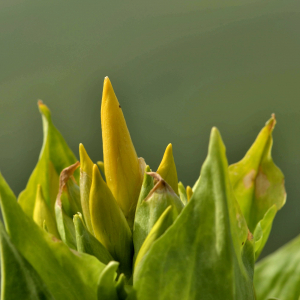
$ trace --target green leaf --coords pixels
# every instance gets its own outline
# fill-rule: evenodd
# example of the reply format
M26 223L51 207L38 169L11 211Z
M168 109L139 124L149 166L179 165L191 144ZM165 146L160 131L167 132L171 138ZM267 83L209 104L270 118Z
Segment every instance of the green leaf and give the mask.
M161 236L162 236L167 229L172 225L177 216L177 214L173 212L174 208L170 205L163 213L152 228L141 247L138 253L137 257L135 261L135 271L139 263L149 250L154 242Z
M76 238L75 229L73 221L66 213L62 205L62 201L58 198L55 205L55 210L57 226L61 239L67 246L75 250L77 249Z
M19 252L12 243L1 222L0 223L0 232L1 264L1 273L2 277L1 292L1 300L14 300L18 299L27 300L38 300L42 299L49 300L54 300L45 284L34 269Z
M32 217L34 208L37 186L39 183L42 187L45 199L45 200L51 211L54 217L54 205L58 190L58 176L63 169L75 163L77 159L67 145L62 136L52 123L50 111L46 105L39 101L39 108L42 115L44 138L42 149L39 158L39 160L27 184L26 188L19 196L18 200L23 210L28 216ZM76 172L75 177L77 181L79 172Z
M120 300L124 300L127 299L127 295L128 295L127 291L130 290L131 292L132 288L132 285L126 285L126 279L124 274L123 273L119 276L118 280L116 284L116 288L118 295L118 296Z
M147 197L151 190L153 189L154 185L153 177L147 174L148 172L152 172L148 164L145 168L145 171L142 185L138 200L137 205L137 207L141 204L143 200Z
M248 244L248 229L232 190L228 173L228 166L223 143L218 131L215 127L211 133L208 156L203 165L200 178L195 188L193 196L171 227L153 245L141 262L140 266L134 276L134 286L138 300L155 299L183 299L246 300L255 300L253 284L251 278L252 274L250 268L254 258L254 252L251 241Z
M255 270L254 281L257 296L257 300L262 300L276 298L284 300L298 300L300 297L300 235L293 240L269 256L260 261L256 266Z
M54 217L45 201L43 194L41 185L38 185L37 188L36 200L35 203L33 215L33 219L42 229L45 223L47 227L47 231L54 235L58 238L60 237L57 229L55 217Z
M180 198L183 204L186 205L187 203L187 195L186 190L183 184L181 183L183 182L179 182L178 185L178 190Z
M111 261L105 268L101 274L99 279L98 288L98 300L119 300L119 299L116 287L117 282L115 280L117 275L116 271L118 268L119 263L114 261Z
M0 173L0 201L6 229L12 241L18 250L22 255L33 267L48 287L49 290L56 300L68 300L97 299L97 285L100 274L105 266L94 257L89 255L70 250L65 244L48 233L36 224L30 217L26 216L20 206L17 202L14 195L3 178Z
M174 215L174 219L176 218L183 208L184 206L180 199L167 182L157 173L151 172L146 173L151 176L155 179L156 183L155 185L146 198L140 202L137 207L135 218L133 235L134 245L134 252L135 250L134 262L140 249L146 238L154 225L162 214L170 205L174 208L172 211Z
M99 259L102 263L107 264L111 261L113 260L113 259L109 252L87 229L84 224L83 219L81 214L76 214L73 219L73 220L75 227L76 234L77 250L80 252L89 254L94 256Z
M236 196L246 220L250 231L253 233L259 225L264 233L264 238L259 241L260 245L256 256L257 258L267 240L272 224L271 216L276 217L272 208L272 214L268 214L268 220L260 223L270 208L275 205L277 210L281 209L285 202L286 198L286 194L284 184L284 176L278 167L274 163L271 156L271 150L273 142L272 136L272 132L276 123L274 114L271 119L266 124L259 134L254 143L248 151L243 159L239 162L230 166L229 169L230 179Z
M277 211L276 205L272 205L266 213L263 218L257 225L254 232L255 248L255 259L257 259L258 258L266 243L270 233L272 226L273 221Z

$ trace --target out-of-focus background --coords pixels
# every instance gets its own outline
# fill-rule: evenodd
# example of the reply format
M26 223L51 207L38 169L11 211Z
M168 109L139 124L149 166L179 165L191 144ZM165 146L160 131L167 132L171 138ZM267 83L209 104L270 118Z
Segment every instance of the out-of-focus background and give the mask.
M54 122L78 157L78 146L81 141L94 161L102 159L100 112L103 78L109 76L122 107L137 152L155 170L159 164L166 146L172 142L179 178L185 185L193 185L198 176L207 151L209 133L212 126L218 126L226 145L229 164L241 159L270 115L275 112L278 122L274 134L273 158L286 175L287 203L276 217L271 235L263 256L273 251L300 233L300 1L290 0L247 0L157 1L67 1L1 0L0 8L0 170L16 194L23 189L37 161L42 142L42 125L36 102L41 98L51 109Z

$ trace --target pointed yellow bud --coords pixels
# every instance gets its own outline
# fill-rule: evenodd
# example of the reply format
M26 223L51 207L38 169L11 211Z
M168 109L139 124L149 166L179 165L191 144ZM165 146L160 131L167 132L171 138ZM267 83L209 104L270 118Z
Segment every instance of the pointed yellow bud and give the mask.
M103 145L103 149L105 172L106 180L107 184L118 204L121 208L131 228L132 228L136 206L143 179L143 169L145 166L143 161L139 161L129 133L121 107L117 99L110 81L107 76L104 81L103 93L101 109L101 118Z
M90 216L89 199L90 191L92 183L93 163L89 156L88 155L82 143L79 145L80 161L80 194L82 210L84 219L87 227L90 232L93 233L93 230L91 221Z
M96 164L93 168L93 176L90 197L90 212L91 220L95 236L106 248L115 259L120 262L120 270L127 275L131 273L131 264L133 247L132 244L132 235L129 227L123 214L106 183L105 183Z
M191 187L189 186L186 187L187 201L189 202L193 194L193 191Z
M177 195L178 195L178 179L177 175L176 166L174 160L172 148L172 144L169 144L166 149L162 160L157 170L157 173L161 175L161 176L172 188Z
M92 177L93 168L93 164L94 165L92 161L88 155L85 149L83 144L81 142L79 145L80 163L80 169L81 171L86 173L87 174L91 177Z
M49 232L57 237L59 237L59 236L56 225L55 219L48 206L44 198L41 185L38 185L37 190L36 199L33 214L33 219L39 226L43 228L44 226L44 222L47 226Z

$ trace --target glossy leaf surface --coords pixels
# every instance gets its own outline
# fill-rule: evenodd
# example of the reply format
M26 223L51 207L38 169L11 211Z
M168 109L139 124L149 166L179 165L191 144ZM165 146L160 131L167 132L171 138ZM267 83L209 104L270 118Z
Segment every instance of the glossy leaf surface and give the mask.
M34 269L19 252L12 243L1 222L0 223L0 237L1 259L1 274L2 278L1 293L1 300L14 300L18 299L27 300L38 300L42 299L47 300L54 300L45 284Z
M211 134L208 155L203 165L200 178L194 191L194 195L171 227L153 245L144 259L134 276L134 286L137 298L142 300L147 299L212 299L216 300L220 299L255 300L253 285L251 278L253 271L251 273L251 256L253 263L254 255L253 250L247 241L248 237L248 229L233 193L229 179L227 162L224 146L218 131L214 128ZM246 244L248 255L243 255Z
M27 261L32 265L46 285L53 296L56 300L93 299L97 299L97 283L101 272L105 266L94 257L81 253L70 250L64 243L48 233L37 225L34 221L25 214L16 200L14 195L1 175L0 178L0 196L2 212L6 229L12 241L18 250Z
M138 204L136 212L133 237L134 239L134 248L135 252L134 259L135 259L141 247L152 228L157 221L166 209L171 205L173 215L174 213L174 220L182 210L184 206L180 199L165 180L162 179L159 174L151 172L150 171L147 175L154 177L155 185L149 193L147 197Z
M152 228L141 247L138 253L137 257L135 261L135 272L138 265L139 263L149 250L154 242L172 225L177 216L178 215L174 214L172 210L173 210L172 206L169 206L163 213L159 218Z
M300 296L300 235L293 240L272 254L265 258L256 265L255 269L254 282L257 296L257 300L262 300L274 298L282 300L299 300Z

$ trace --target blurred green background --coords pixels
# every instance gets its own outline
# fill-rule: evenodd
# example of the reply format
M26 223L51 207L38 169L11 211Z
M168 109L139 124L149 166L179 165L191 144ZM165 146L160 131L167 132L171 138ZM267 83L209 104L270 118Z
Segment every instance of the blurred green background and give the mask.
M59 1L1 0L0 5L0 170L17 195L23 189L37 161L42 142L42 124L36 103L39 98L51 108L53 120L77 156L79 142L83 143L94 161L102 159L102 145L99 113L101 101L103 78L109 76L122 107L137 152L155 170L159 164L166 146L172 142L179 178L185 185L193 185L198 176L207 151L209 133L212 126L218 126L226 145L229 164L241 159L273 111L278 121L274 134L273 158L286 175L287 204L277 215L269 241L263 255L268 254L300 233L300 6L300 1L282 0L270 0L136 1Z

